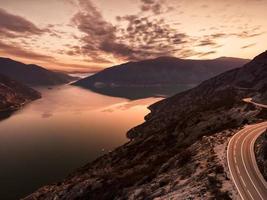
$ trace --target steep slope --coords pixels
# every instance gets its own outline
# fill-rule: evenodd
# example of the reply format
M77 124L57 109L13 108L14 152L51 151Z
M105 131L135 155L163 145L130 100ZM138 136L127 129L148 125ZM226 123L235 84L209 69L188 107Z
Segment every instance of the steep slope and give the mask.
M205 81L197 87L164 100L150 106L151 113L146 118L149 122L135 128L127 134L131 138L139 134L139 127L142 130L149 129L151 125L154 132L156 125L159 121L166 121L165 116L171 121L176 121L180 124L185 122L188 123L183 113L195 115L195 113L207 112L209 110L214 110L220 108L231 108L237 104L242 104L242 99L246 97L253 97L255 101L262 102L266 102L267 70L267 51L258 56L249 63L244 66L244 67L232 70L224 73L207 81ZM213 127L212 130L219 126L220 123ZM192 121L195 116L189 116ZM202 131L198 130L199 134ZM162 128L162 123L160 123Z
M53 85L64 84L74 80L76 79L68 75L61 73L53 72L43 68L37 65L32 65L34 64L27 65L23 63L12 60L8 58L0 58L0 73L20 82L31 86L36 86Z
M267 181L267 132L266 132L263 134L256 140L255 151L257 163L262 174L266 181Z
M18 108L24 104L30 101L37 99L41 97L40 93L24 85L12 80L5 76L1 75L0 76L0 112L5 111L10 111L14 110Z
M159 102L150 106L151 112L144 123L130 130L127 135L131 140L127 143L75 172L63 181L53 185L43 187L25 199L96 199L100 200L117 199L191 199L230 199L235 198L235 191L229 180L225 156L228 139L245 124L265 120L267 116L267 111L252 104L245 103L242 99L246 97L252 97L259 102L265 101L267 78L267 52L265 52L241 68L231 70L206 81L194 88Z

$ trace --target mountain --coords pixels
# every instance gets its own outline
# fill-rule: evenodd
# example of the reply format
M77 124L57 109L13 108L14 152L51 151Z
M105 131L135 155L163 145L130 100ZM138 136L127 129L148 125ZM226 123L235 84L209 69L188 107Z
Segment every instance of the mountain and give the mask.
M29 64L29 65L9 59L10 58L1 58L0 56L0 73L20 82L26 84L30 86L43 86L52 85L65 84L77 79L66 74L50 71L37 65Z
M207 79L208 79L228 70L240 67L250 61L245 59L231 58L224 57L212 60L186 60L173 57L160 57L155 59L147 60L136 62L130 62L108 68L96 74L80 80L73 84L75 85L90 89L94 91L108 95L126 97L131 99L129 93L134 94L138 97L138 91L145 88L144 95L142 93L140 97L146 97L146 92L150 96L154 96L165 95L169 96L173 94L192 87Z
M12 80L5 76L1 75L0 76L0 112L6 111L12 111L17 109L23 105L33 100L37 99L41 97L40 93L22 84Z
M231 70L205 81L196 87L156 103L150 106L151 113L146 116L144 123L135 127L128 131L127 136L130 141L70 174L66 179L60 182L40 188L39 190L25 198L26 200L41 199L96 199L100 200L119 199L138 199L142 200L179 199L237 199L237 192L230 178L226 158L226 151L228 142L232 135L239 131L244 125L259 122L267 119L267 110L242 100L248 97L259 103L266 102L267 68L267 51L266 51L241 68Z

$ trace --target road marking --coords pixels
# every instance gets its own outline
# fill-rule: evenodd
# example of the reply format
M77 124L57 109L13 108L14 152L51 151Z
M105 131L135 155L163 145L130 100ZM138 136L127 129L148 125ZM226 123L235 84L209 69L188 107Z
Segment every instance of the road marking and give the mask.
M253 200L254 200L253 196L252 195L248 189L247 191L248 193Z
M227 149L227 161L230 174L231 177L233 182L234 182L234 186L235 185L242 200L246 200L245 199L238 186L236 180L235 181L233 174L231 166L230 168L231 164L230 166L230 161L229 157L230 153L229 149L231 149L228 147L231 147L231 144L234 139L239 132L240 134L240 131L233 136L231 138L228 144ZM241 131L243 131L242 129Z
M242 176L240 174L241 181L242 181L244 186L246 187L246 184Z
M264 178L262 174L259 169L257 164L255 155L254 150L255 143L257 139L260 135L262 135L263 132L259 132L261 133L257 134L255 138L254 137L250 144L250 149L251 157L253 164L255 167L256 173L258 177L261 181L262 183L265 187L267 190L267 183Z
M233 168L231 166L229 156L230 158L230 150L232 146L232 144L235 138L238 137L238 140L241 136L242 135L246 133L256 125L248 125L242 130L241 130L232 136L230 140L229 141L227 148L227 161L230 174L231 178L234 183L234 185L235 185L242 200L248 200L246 199L245 199L234 177L233 172ZM258 124L259 125L266 124L266 122ZM236 143L235 142L233 146L236 147Z
M238 172L238 174L242 175L241 174L238 166L237 164L236 168Z
M253 181L249 172L248 171L247 167L244 160L244 157L242 149L244 149L244 143L246 140L249 135L250 137L250 134L255 132L257 132L255 131L259 129L263 127L260 127L262 126L258 127L253 130L246 135L241 144L241 157L243 165L248 176L252 184L256 190L262 200L264 200L264 199L256 186Z

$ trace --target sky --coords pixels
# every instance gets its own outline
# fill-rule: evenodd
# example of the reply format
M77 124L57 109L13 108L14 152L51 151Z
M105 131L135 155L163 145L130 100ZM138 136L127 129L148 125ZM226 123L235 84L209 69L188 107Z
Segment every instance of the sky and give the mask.
M260 53L266 50L267 32L267 0L44 0L0 0L0 56L10 58L27 63L34 63L53 70L72 73L95 72L107 67L130 61L135 61L154 58L162 56L173 56L186 59L211 59L224 56L246 58L251 59Z

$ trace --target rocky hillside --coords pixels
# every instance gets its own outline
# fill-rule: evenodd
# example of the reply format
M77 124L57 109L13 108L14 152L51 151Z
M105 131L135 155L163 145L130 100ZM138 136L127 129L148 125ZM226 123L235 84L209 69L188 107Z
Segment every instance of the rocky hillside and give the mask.
M58 73L56 72L50 71L37 65L32 65L34 64L27 65L23 63L12 60L8 58L1 58L0 56L0 73L20 82L26 84L30 86L40 86L55 85L68 83L74 80L76 80L76 78L70 76L62 73Z
M266 101L264 89L267 83L267 52L265 52L241 68L231 70L206 81L194 88L171 97L150 106L151 113L147 115L144 123L130 130L127 135L130 140L127 144L120 147L78 170L61 182L48 186L43 187L25 199L29 200L36 199L96 199L100 200L119 199L147 199L236 199L235 191L229 177L226 165L225 152L229 138L245 124L266 120L267 116L266 110L241 101L246 97L251 97L260 102Z
M266 101L267 73L267 51L252 60L252 61L241 68L235 69L224 73L218 76L203 82L199 86L152 105L148 108L152 111L146 118L147 122L139 126L134 128L128 132L128 137L133 138L141 134L141 131L153 132L158 130L158 125L160 129L168 127L162 127L162 122L167 121L166 126L173 122L177 122L176 126L179 125L186 127L189 125L188 120L193 121L207 111L212 111L220 109L225 112L232 108L237 104L241 104L243 98L248 97L253 97L254 100L260 103ZM183 144L188 140L190 141L192 137L197 137L198 135L202 135L202 130L197 129L195 134L193 134L191 129L187 132L185 128L185 132L180 137ZM210 132L216 131L216 129L224 128L225 124L221 124L220 119L216 125L210 128Z
M21 106L30 101L37 99L41 97L40 93L22 84L12 80L5 76L1 75L0 76L0 112L5 111L10 111L18 109Z
M266 181L267 181L267 130L264 134L259 137L256 141L255 147L255 151L257 163L261 172L263 175Z

